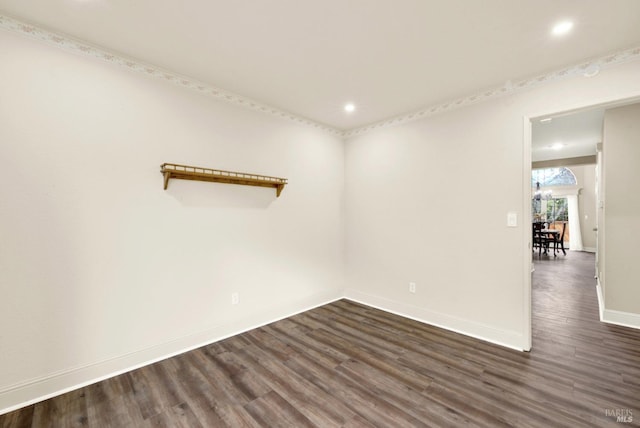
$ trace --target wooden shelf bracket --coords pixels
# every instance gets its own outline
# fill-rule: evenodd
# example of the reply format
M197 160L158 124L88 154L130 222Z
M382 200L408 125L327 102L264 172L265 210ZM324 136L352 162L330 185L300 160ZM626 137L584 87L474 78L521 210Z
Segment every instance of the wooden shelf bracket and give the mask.
M161 172L164 178L164 189L167 189L170 179L180 179L223 183L254 186L276 188L276 197L279 197L287 182L286 178L273 177L261 175L221 170L191 166L166 163L161 165Z

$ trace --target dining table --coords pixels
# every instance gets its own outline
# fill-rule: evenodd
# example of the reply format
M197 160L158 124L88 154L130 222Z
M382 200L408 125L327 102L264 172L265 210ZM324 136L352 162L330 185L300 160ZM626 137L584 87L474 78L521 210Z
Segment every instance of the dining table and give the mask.
M542 229L538 232L541 234L546 235L551 238L555 238L560 235L560 230L554 229Z

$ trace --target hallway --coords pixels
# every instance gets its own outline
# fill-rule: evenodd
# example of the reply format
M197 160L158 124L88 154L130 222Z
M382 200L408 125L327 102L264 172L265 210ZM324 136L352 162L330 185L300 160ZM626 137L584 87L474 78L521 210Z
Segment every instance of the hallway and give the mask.
M599 319L594 265L596 256L592 253L568 251L566 256L550 257L533 255L535 269L532 282L533 349L531 354L537 359L557 361L555 367L561 367L572 372L571 380L572 399L580 402L586 407L592 409L594 416L603 416L615 423L617 418L616 414L632 414L634 426L640 418L640 360L640 330L601 323ZM548 374L553 379L562 372L553 370Z

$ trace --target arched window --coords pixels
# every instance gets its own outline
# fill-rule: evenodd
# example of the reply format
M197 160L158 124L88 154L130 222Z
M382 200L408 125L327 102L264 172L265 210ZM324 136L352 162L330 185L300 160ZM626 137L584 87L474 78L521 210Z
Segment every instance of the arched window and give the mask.
M532 174L531 183L532 187L536 187L539 182L541 187L550 186L574 186L578 184L575 176L571 170L565 167L561 167L559 168L554 168L536 169L532 170Z

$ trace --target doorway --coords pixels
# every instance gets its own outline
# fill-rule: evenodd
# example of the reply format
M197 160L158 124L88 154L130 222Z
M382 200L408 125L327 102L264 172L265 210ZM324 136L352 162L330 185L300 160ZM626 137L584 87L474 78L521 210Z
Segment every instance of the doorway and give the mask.
M596 233L597 226L596 195L596 181L597 149L601 143L605 106L598 106L574 112L550 115L532 120L531 141L531 154L532 186L536 183L542 187L533 195L537 200L537 210L532 213L533 217L545 222L552 229L558 229L561 223L567 230L565 240L571 250L597 252Z
M524 123L525 139L524 174L524 195L525 219L533 223L534 214L530 207L535 190L530 184L530 178L533 170L537 168L553 168L566 167L575 169L582 168L594 176L588 180L588 186L584 185L584 179L578 178L577 195L580 202L579 210L580 229L586 239L581 250L594 253L594 282L600 273L598 269L598 259L604 259L604 247L597 243L603 240L603 228L604 216L601 209L604 198L602 184L606 177L601 166L603 144L601 140L604 114L605 110L616 107L620 107L640 101L638 97L619 100L562 112L555 112L533 117L525 117ZM525 333L527 350L531 348L532 342L532 277L535 267L535 260L528 250L525 256ZM556 127L547 127L547 130L556 130L548 133L551 140L544 141L534 134L543 125L548 125L556 121ZM532 246L531 227L524 229L529 250ZM573 131L573 141L582 141L582 144L575 144L567 137ZM584 136L590 132L598 137L590 140ZM585 213L585 205L590 208L590 213ZM590 194L589 198L585 197L585 190ZM585 146L590 146L588 153Z

